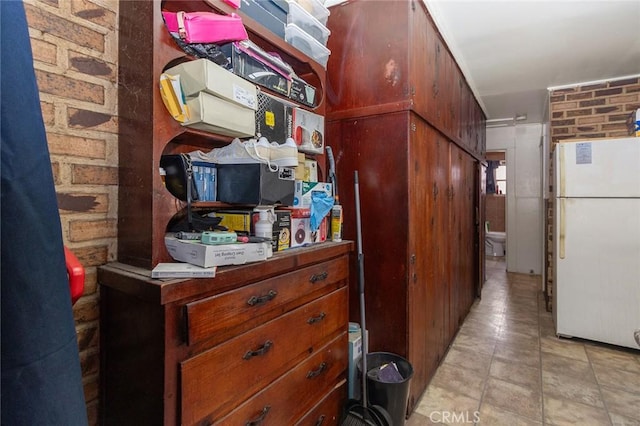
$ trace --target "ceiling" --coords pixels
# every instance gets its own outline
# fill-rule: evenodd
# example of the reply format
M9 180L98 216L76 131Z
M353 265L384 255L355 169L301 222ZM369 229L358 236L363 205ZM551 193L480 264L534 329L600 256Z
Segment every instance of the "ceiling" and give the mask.
M517 123L547 122L547 88L640 75L640 0L540 0L534 1L512 0L424 0L441 33L485 111L489 124L513 124L515 115L526 114L527 118Z

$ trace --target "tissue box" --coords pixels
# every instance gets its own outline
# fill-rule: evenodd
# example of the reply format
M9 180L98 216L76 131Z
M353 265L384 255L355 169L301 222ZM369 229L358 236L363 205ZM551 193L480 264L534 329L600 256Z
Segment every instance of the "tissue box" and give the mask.
M328 197L332 197L332 187L331 183L299 181L295 181L295 188L293 206L295 208L302 208L309 209L312 201L312 193L317 192L324 192Z
M324 142L325 124L323 116L295 107L292 112L294 140L298 146L298 151L316 154L324 154Z
M165 236L165 243L167 250L173 259L180 261L207 268L213 266L238 265L267 259L270 250L269 243L248 243L238 244L208 245L200 243L196 241L176 239L172 234Z

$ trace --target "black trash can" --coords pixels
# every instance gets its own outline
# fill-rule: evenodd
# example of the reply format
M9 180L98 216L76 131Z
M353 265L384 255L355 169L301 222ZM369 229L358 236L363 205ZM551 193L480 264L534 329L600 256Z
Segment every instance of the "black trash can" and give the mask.
M410 380L413 374L413 367L407 360L394 353L382 352L372 352L367 355L367 367L368 371L367 378L368 402L373 405L378 405L386 409L390 416L394 426L403 426L405 421L406 412L410 385ZM393 382L381 381L378 376L378 372L380 367L394 362L402 378ZM362 364L360 361L359 366L360 375L362 370Z

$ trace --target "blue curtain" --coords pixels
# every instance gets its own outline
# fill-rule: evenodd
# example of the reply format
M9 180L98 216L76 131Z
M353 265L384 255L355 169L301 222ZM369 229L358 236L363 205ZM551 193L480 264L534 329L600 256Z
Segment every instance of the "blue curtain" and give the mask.
M486 194L496 194L496 187L495 170L499 167L500 161L488 161L488 165L486 169Z
M28 425L87 425L87 416L82 384L79 356L64 256L62 235L50 160L41 110L24 7L21 1L1 0L0 5L0 115L1 235L1 424L13 426Z

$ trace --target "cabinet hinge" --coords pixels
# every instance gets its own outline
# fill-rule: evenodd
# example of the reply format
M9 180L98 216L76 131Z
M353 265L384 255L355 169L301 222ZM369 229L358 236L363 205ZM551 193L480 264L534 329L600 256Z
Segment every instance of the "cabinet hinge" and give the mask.
M412 122L410 128L412 129L410 130L415 132L417 129L417 128L416 124Z

